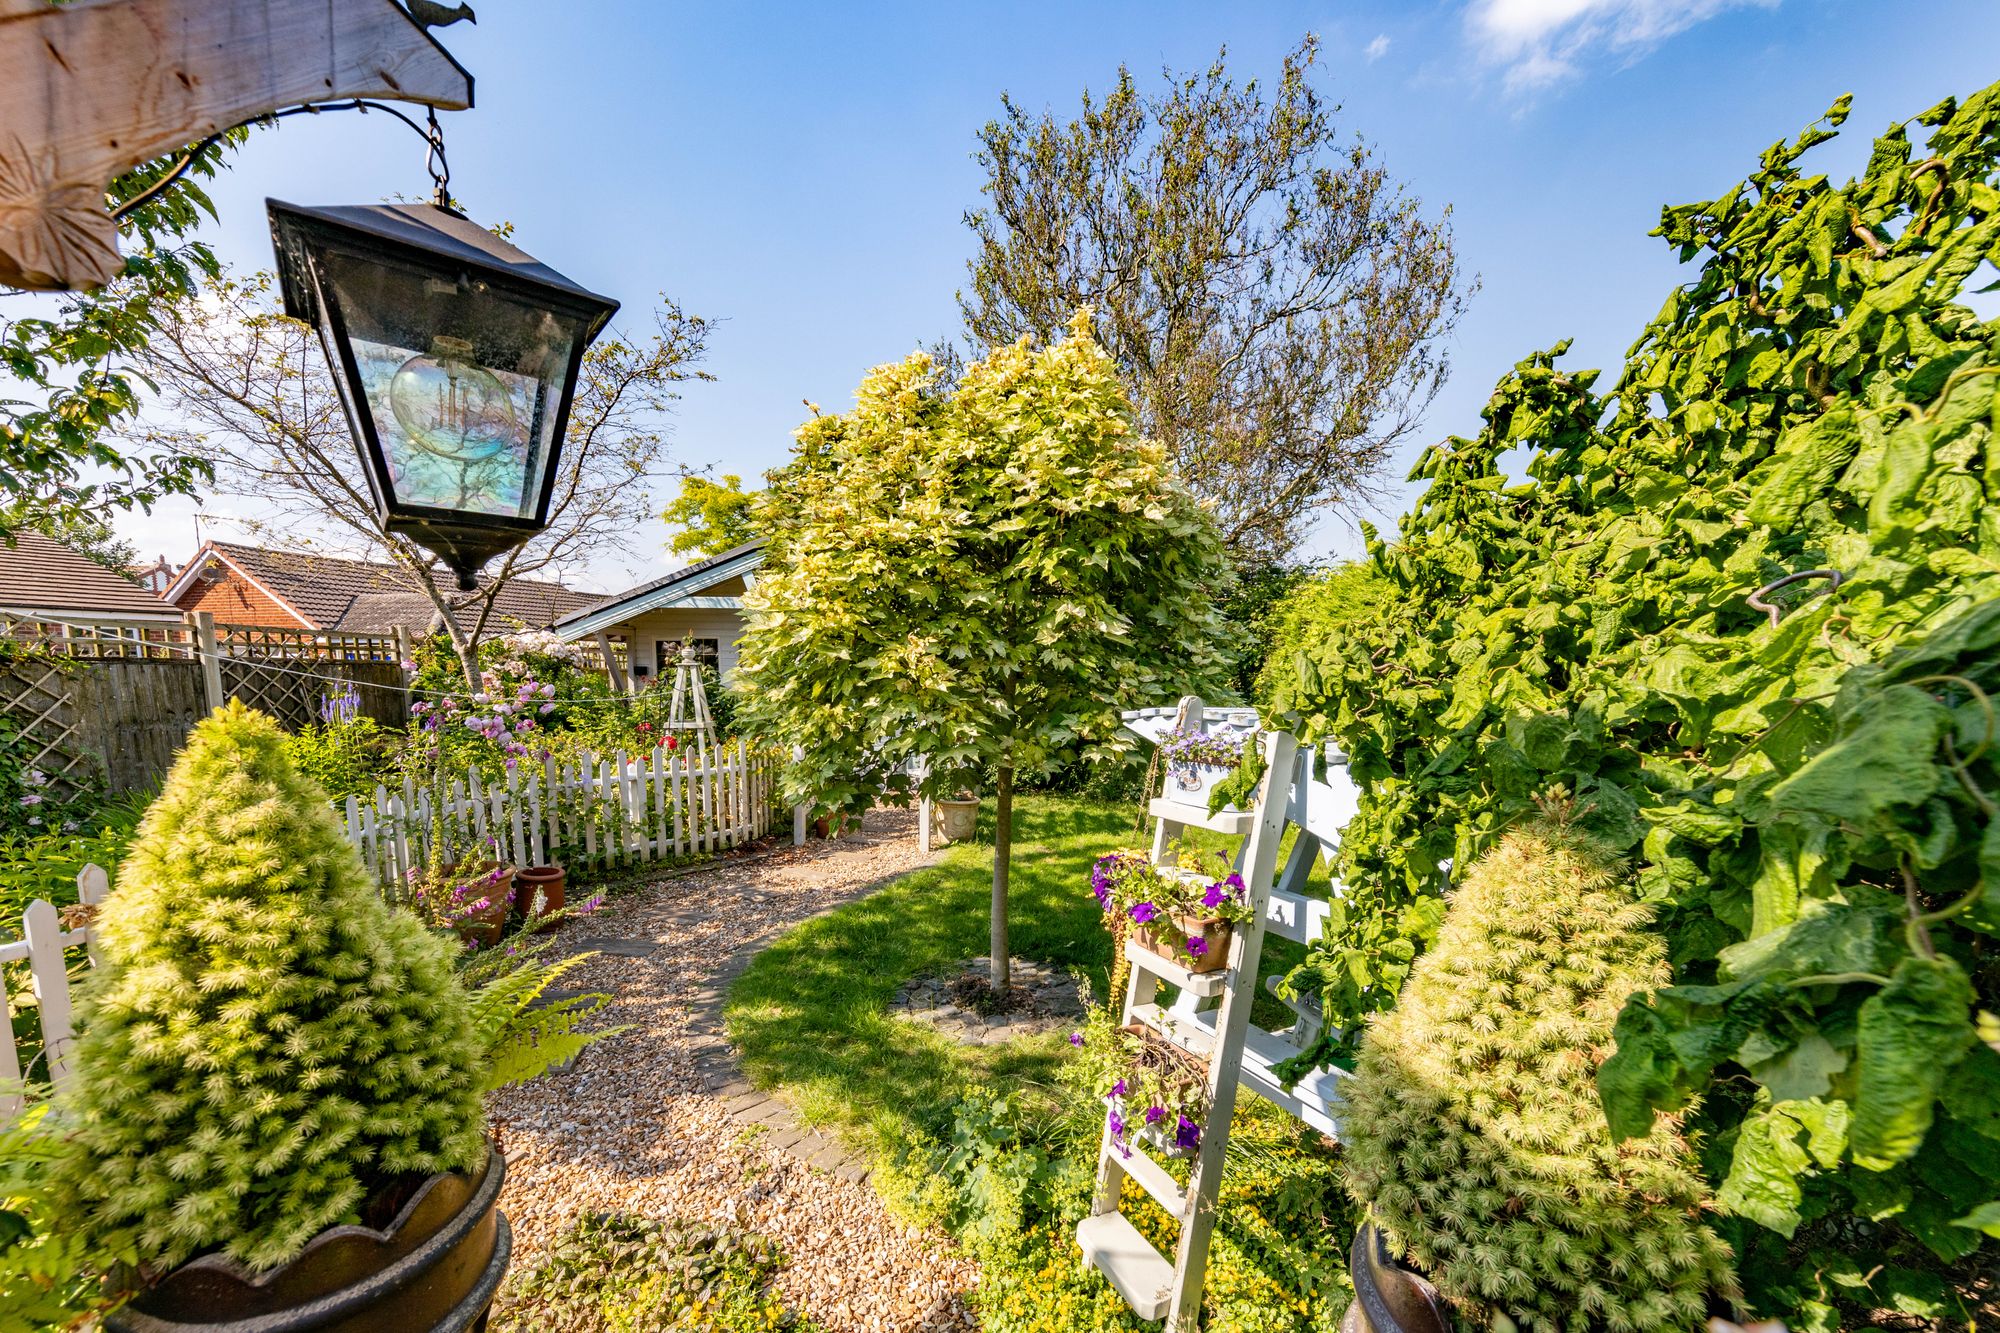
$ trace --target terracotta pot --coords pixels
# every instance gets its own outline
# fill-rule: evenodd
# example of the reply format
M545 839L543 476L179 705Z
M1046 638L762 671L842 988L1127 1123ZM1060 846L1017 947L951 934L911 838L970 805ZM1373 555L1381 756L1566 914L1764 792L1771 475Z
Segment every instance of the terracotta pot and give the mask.
M972 841L975 837L980 804L976 795L962 798L934 801L938 830L947 842L956 843Z
M525 922L529 920L537 893L542 894L543 904L541 915L546 916L561 910L565 904L566 869L560 865L529 866L516 871L514 877L514 906ZM555 923L544 923L538 930L548 930Z
M1139 925L1134 928L1135 937L1144 948L1197 974L1211 973L1226 968L1233 936L1233 923L1184 915L1176 915L1166 925L1159 922ZM1199 958L1189 956L1182 947L1188 938L1200 936L1207 942L1207 952Z
M290 1264L259 1274L219 1255L206 1255L179 1267L103 1322L109 1333L374 1333L390 1329L419 1333L480 1333L511 1256L511 1229L496 1205L505 1176L504 1159L494 1151L478 1174L442 1174L427 1179L384 1230L358 1225L337 1226L318 1235Z
M489 903L486 908L466 916L454 923L454 929L462 940L482 948L494 946L503 937L509 913L513 905L514 869L506 867L498 880L484 891ZM501 868L501 862L489 861L467 868L454 864L443 868L450 884L459 885L482 879Z

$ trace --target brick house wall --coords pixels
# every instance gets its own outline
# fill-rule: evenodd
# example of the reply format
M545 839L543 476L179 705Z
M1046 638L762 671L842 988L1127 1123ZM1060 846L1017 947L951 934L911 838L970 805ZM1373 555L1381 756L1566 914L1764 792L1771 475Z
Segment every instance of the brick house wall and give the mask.
M192 582L174 603L183 612L209 611L217 624L286 629L319 629L292 612L228 566L218 563Z

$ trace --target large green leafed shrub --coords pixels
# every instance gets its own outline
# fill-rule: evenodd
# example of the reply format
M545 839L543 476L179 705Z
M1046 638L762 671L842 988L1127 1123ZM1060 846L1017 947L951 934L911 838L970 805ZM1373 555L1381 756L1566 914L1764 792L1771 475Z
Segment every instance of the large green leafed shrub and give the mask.
M1363 1012L1386 1004L1431 921L1417 911L1555 784L1574 792L1594 830L1636 861L1639 895L1654 907L1676 984L1630 1000L1598 1082L1614 1132L1632 1136L1691 1104L1753 1310L1819 1333L1875 1323L1874 1310L1960 1319L1990 1297L1991 1238L2000 1229L2000 979L2000 411L2000 325L1975 294L2000 250L2000 86L1888 127L1852 181L1812 172L1808 155L1848 117L1846 99L1716 199L1665 209L1658 232L1690 264L1608 388L1552 351L1528 356L1494 390L1481 432L1427 450L1414 474L1428 486L1395 541L1373 541L1370 561L1392 589L1377 615L1337 625L1279 700L1340 742L1366 792L1340 843L1345 916L1290 981L1326 997L1330 1050Z
M259 1269L285 1262L326 1226L356 1220L372 1192L396 1179L476 1166L486 1151L468 1001L452 975L448 946L382 901L331 815L325 793L292 768L280 730L267 718L234 703L198 725L145 822L98 921L103 960L84 992L73 1058L78 1072L61 1105L72 1136L62 1175L65 1196L89 1234L128 1240L155 1270L216 1249Z
M1537 1333L1689 1329L1699 1326L1712 1294L1734 1291L1729 1248L1702 1219L1706 1191L1690 1148L1671 1119L1662 1116L1642 1138L1615 1144L1596 1095L1594 1067L1626 997L1666 979L1665 948L1598 843L1572 829L1549 824L1515 830L1481 861L1454 895L1436 946L1419 961L1396 1007L1370 1024L1352 1080L1344 1082L1348 1187L1462 1311L1505 1314Z

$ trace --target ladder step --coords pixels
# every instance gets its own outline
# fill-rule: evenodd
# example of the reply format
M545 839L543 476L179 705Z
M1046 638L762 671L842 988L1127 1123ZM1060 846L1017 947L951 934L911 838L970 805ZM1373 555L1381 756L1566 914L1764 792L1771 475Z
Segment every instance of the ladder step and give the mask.
M1225 810L1211 815L1204 806L1175 801L1164 797L1154 797L1149 803L1149 816L1187 826L1196 827L1230 836L1240 836L1249 833L1257 820L1254 812Z
M1321 935L1330 910L1329 902L1274 887L1270 892L1266 909L1266 931L1302 944L1307 944Z
M1204 973L1196 973L1141 946L1136 940L1128 938L1124 946L1126 959L1136 967L1193 995L1208 997L1220 995L1226 987L1230 969L1224 968Z
M1078 1225L1076 1236L1086 1265L1098 1269L1129 1305L1137 1317L1146 1321L1162 1319L1169 1308L1176 1269L1123 1215L1115 1211L1084 1218Z
M1127 1144L1130 1155L1107 1143L1104 1149L1117 1167L1136 1182L1170 1215L1178 1219L1185 1214L1186 1194L1169 1172L1138 1144Z
M1329 1066L1313 1070L1287 1090L1271 1072L1274 1066L1298 1054L1301 1049L1285 1038L1252 1025L1247 1029L1240 1074L1240 1083L1329 1137L1339 1139L1339 1082L1346 1072ZM1163 1010L1158 1004L1134 1005L1129 1016L1160 1034L1165 1039L1202 1059L1208 1059L1214 1047L1217 1009L1192 1013Z

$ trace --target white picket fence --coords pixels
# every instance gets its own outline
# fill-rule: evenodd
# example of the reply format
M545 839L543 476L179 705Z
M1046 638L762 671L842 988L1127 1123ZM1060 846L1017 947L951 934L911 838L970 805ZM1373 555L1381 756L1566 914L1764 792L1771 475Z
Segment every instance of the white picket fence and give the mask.
M347 836L383 884L401 884L412 867L424 867L439 823L455 842L492 837L500 856L522 866L559 862L573 869L617 869L737 847L767 835L774 825L778 756L737 740L714 745L698 734L676 750L663 745L637 755L584 753L578 760L561 764L553 757L487 777L476 766L438 789L405 781L397 791L378 784L372 799L348 797L341 811Z
M0 945L0 964L26 962L43 1042L38 1072L58 1087L70 1076L69 1055L74 1036L67 950L86 947L91 963L98 960L89 925L64 930L59 910L47 900L36 899L22 915L23 938ZM0 1043L0 1123L13 1118L25 1105L20 1089L24 1071L10 1020ZM108 878L103 868L88 864L78 876L79 902L93 908L108 893ZM0 967L0 1006L9 1019L22 1007L7 991L5 969Z

